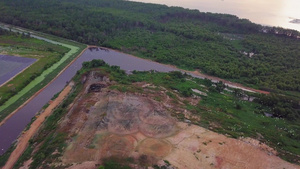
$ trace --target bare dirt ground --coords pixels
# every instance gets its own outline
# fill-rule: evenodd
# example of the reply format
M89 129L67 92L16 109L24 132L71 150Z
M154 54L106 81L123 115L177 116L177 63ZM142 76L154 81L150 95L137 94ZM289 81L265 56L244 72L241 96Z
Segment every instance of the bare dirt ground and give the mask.
M267 146L254 145L240 140L229 138L225 136L205 129L198 126L185 124L186 123L177 123L181 130L176 136L165 138L174 146L172 152L167 155L164 159L168 160L172 165L179 168L198 169L220 168L221 169L245 169L243 168L252 169L299 169L300 167L289 163L272 154L271 148L263 149L262 147Z
M141 168L141 166L163 165L167 165L166 160L171 164L168 168L205 169L215 168L226 169L241 169L245 168L250 169L271 169L275 168L286 169L299 169L299 166L286 162L275 155L276 151L258 141L249 138L238 140L221 135L198 126L178 121L174 116L179 112L183 112L180 101L176 103L172 102L164 92L163 87L159 90L152 88L147 84L133 84L136 86L143 87L143 93L124 93L114 90L108 89L112 82L106 78L94 72L87 79L85 92L81 94L79 101L73 104L73 106L60 124L59 130L68 133L68 145L61 157L58 161L49 165L58 166L64 166L71 169L91 168L97 168L104 160L112 158L125 161L130 159L133 168ZM186 118L194 118L191 112L185 111ZM90 87L93 86L102 86L93 92ZM160 97L160 102L151 98Z
M71 90L72 89L71 85L68 85L59 95L44 111L31 125L29 130L28 130L20 137L19 137L17 146L13 152L11 154L3 169L11 169L15 163L25 150L28 145L28 142L30 139L36 132L42 123L43 123L47 116L49 116L54 108L59 105L62 101L68 94Z

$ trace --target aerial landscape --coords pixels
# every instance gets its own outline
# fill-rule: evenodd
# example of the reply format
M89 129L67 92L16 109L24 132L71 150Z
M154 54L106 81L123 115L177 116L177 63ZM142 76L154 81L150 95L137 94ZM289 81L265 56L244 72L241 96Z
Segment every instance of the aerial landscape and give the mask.
M298 2L291 0L276 0L277 4L271 7L269 2L249 2L239 3L234 0L224 1L185 1L174 2L168 1L142 0L138 2L122 0L0 0L0 169L20 168L119 169L141 168L168 169L300 169L300 36L299 13L293 11ZM257 10L244 10L249 5L261 5ZM270 8L260 19L255 20L265 8Z

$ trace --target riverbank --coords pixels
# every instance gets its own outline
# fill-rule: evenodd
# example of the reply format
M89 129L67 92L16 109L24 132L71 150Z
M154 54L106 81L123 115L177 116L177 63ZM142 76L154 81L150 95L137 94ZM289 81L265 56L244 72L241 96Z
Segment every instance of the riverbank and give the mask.
M227 85L232 88L235 88L243 90L249 92L265 94L269 94L271 92L256 89L244 86L242 84L233 82L220 78L213 76L207 75L199 72L199 70L191 71L186 70L175 67L177 66L172 65L159 63L149 59L136 56L131 54L125 53L119 50L115 49L108 48L104 47L99 47L98 45L99 48L114 51L119 53L123 53L132 57L138 58L143 60L158 64L164 66L166 66L173 69L187 73L198 78L206 79L204 78L206 78L210 80L218 82L218 81L222 81L225 85ZM93 47L98 47L96 46L90 46Z
M17 145L13 152L11 154L7 162L3 168L1 169L11 169L15 163L19 158L22 154L28 145L29 141L31 138L36 132L45 120L52 112L66 97L70 92L72 88L72 83L66 86L66 87L53 102L51 102L47 108L41 114L31 125L29 129L19 137Z

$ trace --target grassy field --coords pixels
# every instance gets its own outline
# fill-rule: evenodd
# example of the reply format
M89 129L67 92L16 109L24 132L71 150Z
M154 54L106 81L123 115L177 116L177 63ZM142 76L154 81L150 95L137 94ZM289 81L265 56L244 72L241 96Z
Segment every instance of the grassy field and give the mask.
M32 38L26 38L22 35L18 36L5 36L1 37L0 43L2 46L2 53L4 54L29 57L39 59L36 63L15 78L4 86L1 87L0 90L2 98L0 103L2 104L0 108L1 113L0 116L0 120L2 120L9 114L23 103L29 98L36 92L43 87L49 82L69 63L87 46L82 44L81 44L65 40L66 39L56 38L44 34L41 36L52 40L54 44L45 41Z

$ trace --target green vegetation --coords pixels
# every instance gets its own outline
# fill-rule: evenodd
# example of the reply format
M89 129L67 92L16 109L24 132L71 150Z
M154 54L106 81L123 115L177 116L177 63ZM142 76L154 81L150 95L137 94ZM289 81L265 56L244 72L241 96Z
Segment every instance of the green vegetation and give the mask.
M299 97L300 85L300 40L295 38L300 35L297 31L261 26L231 15L226 15L207 13L175 7L169 7L162 5L149 4L116 0L92 0L88 1L82 0L55 0L51 1L41 0L19 0L15 1L5 0L1 3L0 21L15 25L20 26L74 40L79 42L113 48L142 57L147 58L163 63L172 64L188 70L199 69L205 73L245 84L252 87L274 91L290 91L284 93Z
M16 52L20 51L19 55L26 53L26 56L36 55L41 56L45 55L44 57L40 57L38 62L37 62L20 74L6 85L0 88L1 97L3 93L3 98L1 99L0 116L0 120L2 120L13 111L28 99L35 93L42 88L47 84L69 63L87 46L78 43L72 42L57 38L55 38L58 42L53 41L54 44L40 40L35 39L31 38L24 38L24 35L18 35L15 33L8 33L13 35L8 35L2 36L6 43L13 43L13 47L17 48ZM41 35L50 39L53 39L53 37L49 36ZM22 48L26 48L25 52L23 52ZM61 51L61 55L56 53ZM31 52L27 52L31 50Z
M131 169L131 167L125 165L119 164L119 163L112 160L109 160L103 163L105 164L101 166L97 169Z
M287 119L291 121L298 121L296 120L300 119L300 107L299 100L293 98L280 95L270 94L272 95L261 95L258 99L254 100L263 106L266 106L271 108L271 109L266 111L271 113L273 117L283 118ZM259 109L262 110L263 110L263 108Z

